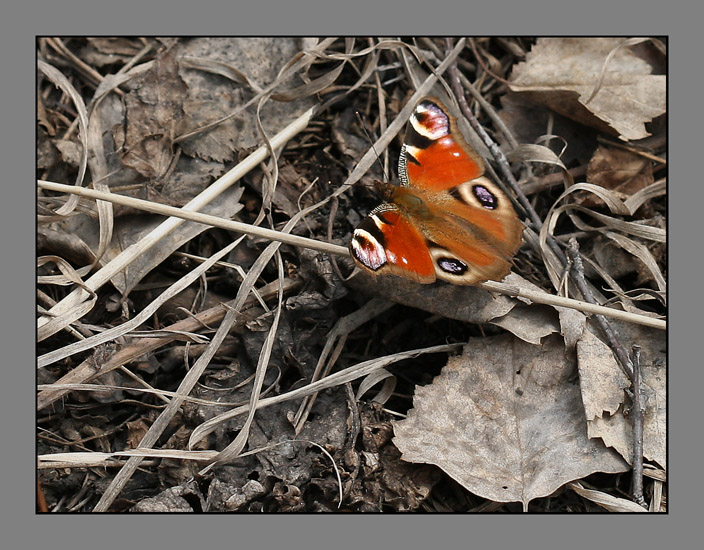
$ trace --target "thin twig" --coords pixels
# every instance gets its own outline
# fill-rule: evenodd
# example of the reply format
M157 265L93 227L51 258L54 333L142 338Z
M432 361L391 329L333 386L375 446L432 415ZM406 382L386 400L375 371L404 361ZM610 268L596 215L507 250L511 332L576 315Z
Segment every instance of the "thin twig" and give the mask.
M643 507L647 508L643 493L643 452L644 406L640 390L641 375L640 352L641 349L639 345L632 345L632 352L633 378L632 397L633 405L631 413L633 422L633 455L632 462L633 466L632 481L632 495L635 502Z
M467 103L462 86L457 65L453 63L448 70L453 90L462 112L472 127L483 140L499 167L505 182L509 184L529 218L533 229L539 233L542 226L542 221L515 179L503 151L487 133L473 114ZM556 255L564 264L566 260L563 252L559 246L552 238L548 238L548 244Z
M340 254L340 250L347 250L340 246L262 227L226 219L199 212L187 210L180 208L114 193L104 193L93 189L78 187L52 182L38 180L37 185L41 188L53 191L73 194L88 198L102 200L129 207L165 216L204 224L212 227L216 227L269 240L273 240L289 245L309 248L332 254Z
M118 203L170 216L198 222L239 232L244 232L278 241L322 251L326 253L349 257L349 250L345 247L263 228L177 208L122 196L112 193L104 193L94 190L50 182L39 181L37 186L45 188ZM511 296L526 298L536 303L570 308L589 313L596 313L630 322L663 330L667 329L665 321L603 306L562 297L542 292L537 292L494 281L487 281L476 286L489 291Z
M600 328L606 337L611 348L616 355L625 373L633 384L633 367L631 361L608 321L603 315L597 314L595 318ZM585 280L583 264L579 250L579 246L576 239L571 238L568 247L568 253L573 263L572 270L572 277L583 296L585 301L592 303L596 303L593 295Z
M633 361L627 354L621 343L617 338L608 320L601 315L595 315L596 320L632 384L631 388L633 432L633 457L632 461L633 469L632 487L633 499L638 504L647 507L643 496L643 432L644 414L640 391L640 348L637 344L633 346ZM568 253L573 263L572 277L586 301L594 301L593 295L584 278L583 266L576 239L572 238L569 242Z

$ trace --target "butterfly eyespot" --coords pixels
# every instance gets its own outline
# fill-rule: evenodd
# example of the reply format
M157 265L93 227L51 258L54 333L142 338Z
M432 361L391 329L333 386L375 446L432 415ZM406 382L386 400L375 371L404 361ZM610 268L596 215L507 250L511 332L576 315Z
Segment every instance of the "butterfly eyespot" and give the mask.
M467 264L455 258L442 257L437 259L437 264L441 270L447 273L454 275L462 275L467 272L468 268Z
M354 232L353 237L350 242L350 250L354 258L372 271L376 271L382 267L388 261L384 246L384 238L383 233L376 224L378 223L377 216L370 216L364 220Z
M472 189L475 196L482 206L490 210L495 210L498 206L498 200L496 196L486 187L482 185L474 185Z

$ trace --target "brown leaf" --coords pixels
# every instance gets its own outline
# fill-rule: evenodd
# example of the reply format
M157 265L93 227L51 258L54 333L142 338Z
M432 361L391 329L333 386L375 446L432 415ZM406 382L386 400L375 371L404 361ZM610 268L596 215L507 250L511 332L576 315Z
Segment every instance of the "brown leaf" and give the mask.
M202 37L191 39L179 45L179 54L182 58L184 67L181 74L187 86L187 92L183 100L185 117L178 128L179 135L204 127L208 129L180 142L185 154L192 157L226 162L234 159L237 153L263 144L263 137L256 121L256 104L238 113L236 117L222 121L224 117L232 114L264 86L277 80L277 76L290 59L300 52L300 40L295 38L271 37L238 38L216 37ZM263 104L260 114L261 123L268 136L274 135L315 103L315 96L288 104L270 100ZM297 73L284 82L294 86L303 82ZM213 127L207 127L217 121L221 122Z
M556 335L547 337L542 346L532 346L508 334L497 337L470 339L461 357L452 358L432 384L416 389L413 408L406 419L395 423L395 444L402 452L403 460L435 464L473 493L498 502L521 501L525 510L532 499L549 495L565 483L598 472L622 472L627 470L626 464L598 440L589 440L584 429L585 417L581 406L578 386L569 381L573 368L565 358L563 338Z
M266 492L265 488L262 484L255 480L249 480L241 487L225 483L214 477L208 489L207 502L206 510L221 511L237 511L241 510L246 511L245 506L254 499L262 497Z
M172 144L174 129L183 115L182 102L186 92L185 84L179 75L174 50L172 49L156 58L153 67L141 77L135 87L124 99L126 111L124 127L116 126L113 133L117 147L124 149L121 158L124 165L133 168L148 179L158 179L164 176L171 163L173 157Z
M313 201L314 192L302 194L310 185L309 181L297 171L296 167L283 159L279 164L278 183L276 186L272 200L275 207L284 212L290 216L294 216L301 208L312 205ZM249 182L259 193L263 193L263 189L265 177L263 173L259 172L251 175Z
M428 496L433 487L441 478L440 472L435 468L430 466L420 467L401 460L400 451L390 443L393 432L391 425L388 421L380 419L380 405L364 406L360 412L362 426L361 443L362 448L359 458L356 453L349 454L348 461L361 463L360 476L352 480L346 502L354 511L382 511L381 502L385 509L391 508L397 511L410 511L417 510Z
M585 323L585 315L575 310L532 303L527 305L516 299L516 306L503 316L494 318L490 322L505 329L526 342L539 345L544 337L557 332L564 336L567 350L573 350L575 343L581 334ZM515 273L510 273L503 281L518 288L534 292L542 292L539 287Z
M616 192L618 197L622 200L626 200L637 192L654 183L652 162L629 151L599 146L590 161L587 170L587 181ZM605 204L591 193L577 199L577 203L589 207Z
M137 37L96 37L92 38L87 38L87 42L93 46L102 53L110 55L121 55L131 57L137 54L144 46L144 41Z
M140 418L134 421L127 422L128 433L126 445L126 449L133 449L137 448L149 429L150 426L146 423L144 419Z
M549 335L560 331L560 327L558 321L558 316L553 307L536 304L528 305L516 305L506 316L493 320L492 323L503 328L528 343L536 345L540 345L542 338Z
M384 276L374 277L361 270L345 281L350 287L364 293L372 293L398 303L440 315L444 317L468 322L483 323L505 315L519 302L507 296L500 295L494 296L489 292L477 287L453 285L446 283L438 283L431 285L422 285L394 276Z
M210 161L222 162L232 160L237 144L238 131L235 119L229 119L196 135L195 138L185 140L182 145L187 154ZM233 110L231 94L218 94L213 98L213 90L204 87L203 89L195 90L189 88L189 95L198 94L204 98L187 99L183 105L185 117L176 129L177 135L185 134L224 118Z
M604 132L617 135L626 140L640 139L651 135L646 131L645 123L666 112L666 75L653 75L650 65L626 47L619 48L606 64L603 80L599 81L609 54L624 41L620 38L540 38L524 61L515 67L512 77L511 89L567 117ZM591 101L587 102L599 83L598 91Z
M177 513L192 512L196 511L191 503L196 502L201 504L198 511L202 510L203 498L195 482L190 482L183 485L176 486L163 491L155 497L143 499L130 509L131 512L144 513L158 512L162 513L166 512Z
M73 167L77 167L80 165L82 153L82 149L81 144L77 141L58 139L54 141L55 147L60 151L61 155L62 161Z

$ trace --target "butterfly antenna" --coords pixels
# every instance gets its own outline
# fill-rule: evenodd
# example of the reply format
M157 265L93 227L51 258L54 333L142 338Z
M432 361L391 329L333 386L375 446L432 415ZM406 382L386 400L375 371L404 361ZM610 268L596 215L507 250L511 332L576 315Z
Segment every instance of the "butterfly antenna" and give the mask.
M374 146L374 142L366 128L366 125L363 118L358 111L355 111L356 116L361 127L371 147L375 154L385 181L389 181L387 170L381 160L379 154L376 150Z

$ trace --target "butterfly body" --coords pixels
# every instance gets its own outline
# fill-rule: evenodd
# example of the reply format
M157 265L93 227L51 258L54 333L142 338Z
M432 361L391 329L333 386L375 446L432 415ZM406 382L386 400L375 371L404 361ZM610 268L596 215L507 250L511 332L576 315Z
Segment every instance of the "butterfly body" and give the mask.
M399 161L400 186L384 182L374 182L385 201L371 212L355 230L349 247L358 266L374 274L393 274L421 283L432 283L438 278L452 283L470 285L486 280L503 278L510 269L510 260L521 244L523 227L505 194L485 176L483 161L466 142L457 128L456 121L443 104L433 98L425 98L418 103L411 117Z

